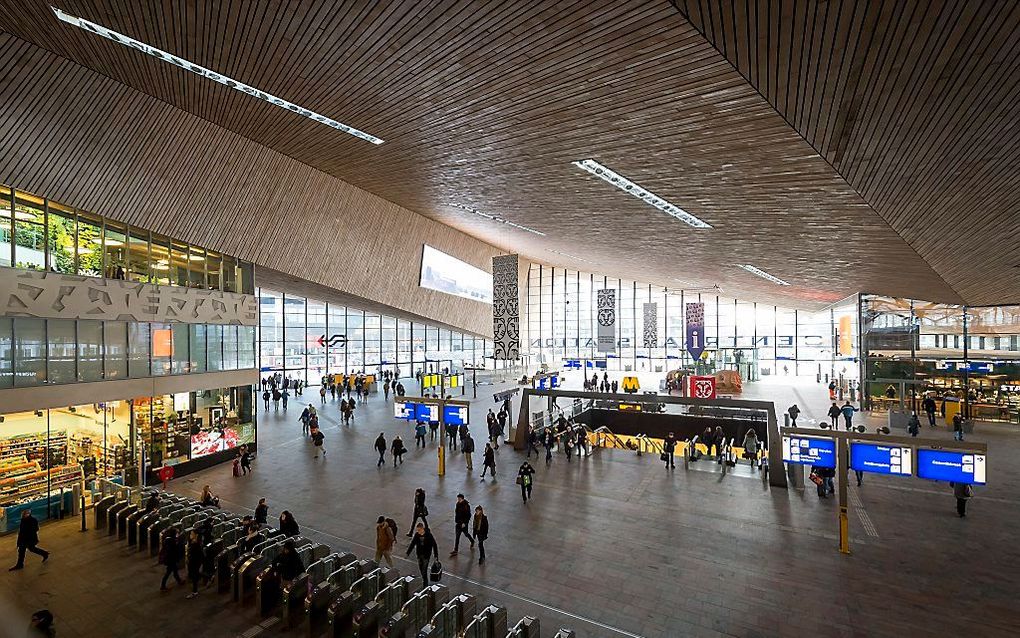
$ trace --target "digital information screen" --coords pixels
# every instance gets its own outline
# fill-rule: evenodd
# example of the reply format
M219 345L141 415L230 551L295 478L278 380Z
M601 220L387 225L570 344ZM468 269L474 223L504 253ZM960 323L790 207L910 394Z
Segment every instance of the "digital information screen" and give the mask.
M836 443L834 439L793 436L783 436L783 458L785 462L831 468L836 468Z
M411 421L415 420L415 403L405 402L394 402L394 418Z
M446 405L444 407L444 422L447 424L459 425L468 424L468 406Z
M913 472L912 451L909 446L904 447L852 441L850 445L850 463L851 469L858 471L900 476L911 476Z
M558 374L553 376L545 377L538 379L538 389L554 389L560 386Z
M933 480L985 485L986 480L986 455L959 451L918 449L917 454L917 477Z
M415 420L428 421L426 422L439 421L439 406L434 404L415 404Z

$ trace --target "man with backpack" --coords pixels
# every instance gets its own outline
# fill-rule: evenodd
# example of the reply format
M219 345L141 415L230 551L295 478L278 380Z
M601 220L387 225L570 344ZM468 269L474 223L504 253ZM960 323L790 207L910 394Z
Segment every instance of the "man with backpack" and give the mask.
M376 530L376 547L375 560L378 565L384 557L390 568L393 568L392 551L396 538L396 522L383 516L379 516L377 521Z

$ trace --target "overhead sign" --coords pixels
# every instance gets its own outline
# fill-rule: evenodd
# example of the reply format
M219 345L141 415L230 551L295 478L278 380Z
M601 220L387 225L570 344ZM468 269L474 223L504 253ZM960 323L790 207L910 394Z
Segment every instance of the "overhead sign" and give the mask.
M574 359L569 359L564 361L563 367L569 369L581 369L581 364L580 360Z
M686 328L686 348L694 360L698 360L701 356L705 349L705 335L704 331L705 317L704 303L699 302L697 303L686 303L686 310L685 318Z
M558 375L554 374L552 375L542 376L537 378L537 389L554 389L560 387L560 380Z
M395 401L394 404L394 417L400 419L411 421L415 420L415 403Z
M881 444L851 441L850 446L850 468L857 471L900 476L911 476L913 472L912 464L912 449L908 446L893 446Z
M624 393L637 393L640 388L639 379L635 376L624 376L620 386Z
M983 372L990 373L994 371L994 363L987 361L970 361L948 360L936 360L935 365L936 369L952 371Z
M520 387L504 391L493 395L494 402L498 404L510 399L515 395L520 392Z
M689 396L693 398L706 399L715 399L717 396L717 391L716 380L714 376L701 376L691 375L689 378Z
M446 425L465 425L469 424L469 410L467 406L451 405L444 405L444 416L443 420Z
M329 346L330 347L338 347L342 348L347 346L347 339L346 335L338 334L329 335L327 340L327 335L319 335L315 342L321 347Z
M986 481L986 458L984 454L947 450L918 449L917 454L917 477L933 480L983 485Z
M783 436L783 458L785 462L831 468L836 468L836 440L829 438L820 438L796 436Z

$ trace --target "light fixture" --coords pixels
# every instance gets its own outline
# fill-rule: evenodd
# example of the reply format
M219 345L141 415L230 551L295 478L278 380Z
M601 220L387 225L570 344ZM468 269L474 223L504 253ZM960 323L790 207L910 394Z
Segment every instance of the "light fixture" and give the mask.
M545 249L549 252L563 256L568 258L587 263L594 264L594 262L584 258L557 250L553 249Z
M741 268L756 275L779 285L787 286L791 284L754 266L749 264L736 264Z
M451 207L466 211L484 218L506 225L516 228L541 236L545 236L545 233L507 220L501 217L485 213L466 205L457 203L448 203L447 205Z
M596 176L621 190L674 217L695 228L712 229L711 225L676 205L660 197L601 164L591 159L572 162L574 165Z
M92 22L66 13L55 7L50 6L57 18L62 21L131 48L135 49L191 72L315 121L377 145L383 143L382 139L297 105L201 66Z
M119 247L124 245L123 241L107 237L105 241L106 246L113 247ZM93 242L97 244L103 244L103 239L97 236L92 239Z
M203 261L206 259L202 256L196 255L189 255L189 260L197 262Z

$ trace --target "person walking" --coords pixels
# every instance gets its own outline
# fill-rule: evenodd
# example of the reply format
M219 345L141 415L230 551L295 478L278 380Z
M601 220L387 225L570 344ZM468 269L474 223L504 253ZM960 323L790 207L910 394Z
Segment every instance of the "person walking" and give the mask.
M841 410L835 401L833 401L827 413L830 419L832 428L836 430L838 423L838 419L841 414Z
M411 537L419 518L426 527L428 526L427 518L428 514L428 509L426 503L426 494L424 489L420 487L416 489L414 497L413 516L411 526L407 536Z
M430 420L428 425L429 431L430 441L434 442L436 441L439 429L439 422L435 420Z
M498 450L498 444L499 428L498 421L494 418L487 423L489 444Z
M321 404L324 405L326 404L326 395L327 389L325 385L321 385L319 391Z
M847 400L840 410L842 415L844 418L846 430L849 431L852 427L852 422L853 416L857 409L851 405L850 401Z
M456 451L457 447L458 429L456 424L449 423L445 425L446 429L447 444L450 449Z
M423 450L426 446L425 438L427 433L427 427L424 421L418 420L415 426L415 441L416 449L420 446Z
M287 410L289 395L289 390L285 387L281 395L282 399L282 406L285 412Z
M964 441L963 420L960 414L958 413L953 416L952 420L954 435L954 439L958 441Z
M543 433L543 447L545 448L546 454L545 461L547 466L551 465L553 458L552 450L555 445L555 435L548 426Z
M713 440L715 447L716 464L721 464L723 455L724 447L726 443L726 435L721 426L716 426L714 433Z
M383 382L384 398L385 400L389 400L388 399L390 388L390 384L388 380Z
M502 436L506 443L506 426L508 418L508 414L505 409L501 408L497 415L498 436Z
M280 403L282 396L281 392L274 386L273 388L272 397L274 405L274 412L278 412Z
M315 453L313 458L318 458L320 450L323 457L326 458L326 450L324 447L324 436L321 430L317 427L312 430L312 434L311 436Z
M160 589L161 592L168 592L167 583L170 577L173 576L177 585L181 585L185 582L181 577L179 573L179 563L181 555L177 528L172 526L167 530L167 534L160 549L159 561L165 565L165 572L162 578Z
M190 533L186 551L187 557L187 576L192 585L192 591L185 597L189 599L196 597L198 593L199 582L202 577L202 567L204 563L204 548L197 530L193 529Z
M530 459L530 456L533 451L536 455L537 459L539 455L538 447L537 447L539 439L539 434L534 430L530 430L527 441L527 453L526 458Z
M293 515L288 511L284 509L279 518L279 531L285 536L296 536L300 534L300 529Z
M485 554L484 543L487 538L489 529L487 518L481 506L476 506L473 522L473 528L474 536L477 542L479 551L479 566L485 563Z
M911 437L917 437L919 433L920 427L920 422L916 413L913 411L907 425L907 429Z
M432 557L439 559L439 552L437 544L431 532L424 523L418 523L413 534L413 538L407 549L406 555L410 556L412 552L415 552L419 570L423 581L422 586L423 589L429 586L429 570Z
M310 432L310 427L311 413L309 409L310 406L306 406L303 410L299 417L299 419L302 424L302 433L307 436Z
M262 497L259 500L254 512L254 523L259 526L263 526L267 525L268 519L268 507L266 503L266 498Z
M796 421L801 411L797 405L793 404L788 408L787 413L790 418L792 427L797 427Z
M284 542L283 550L275 558L272 563L273 569L279 577L281 589L288 587L302 574L304 573L305 567L297 551L296 545L293 540L288 540Z
M526 504L531 497L532 492L533 478L535 471L527 460L520 466L516 481L519 486L520 484L523 502Z
M466 468L469 473L473 471L473 454L475 447L474 441L469 432L464 437L461 444L461 450L465 460Z
M246 445L241 447L241 458L240 462L242 474L245 475L252 471L251 465L251 461L252 457Z
M926 396L922 403L922 407L927 416L929 427L936 427L936 401L930 396Z
M267 413L269 409L269 405L271 397L270 390L264 389L262 393L262 398L264 402L264 407Z
M379 458L377 463L377 467L382 467L385 463L385 454L388 449L384 434L381 431L374 444L374 448L379 454Z
M962 483L950 483L950 485L953 489L956 500L958 516L962 518L966 516L967 501L973 496L973 489L970 484Z
M663 441L663 449L662 458L666 469L675 469L675 460L674 455L677 442L676 438L673 432L669 432L668 436Z
M743 442L743 454L744 458L748 459L751 465L752 469L756 467L758 456L758 439L756 431L751 427L746 433Z
M496 467L493 446L487 442L484 453L483 462L483 471L481 475L483 482L485 478L486 471L491 470L492 478L495 479L496 475Z
M381 559L385 559L390 568L393 568L392 552L395 542L395 534L392 527L388 523L385 516L379 516L377 520L376 531L376 547L375 560L377 564L380 564Z
M42 556L42 562L45 563L48 559L51 553L38 547L39 537L38 538L39 525L38 520L34 517L29 509L24 509L21 513L17 543L18 556L16 565L8 570L13 571L23 569L26 551Z
M399 463L402 464L402 456L406 453L406 449L403 444L402 438L397 434L392 441L391 448L393 458L393 462L395 469Z
M451 557L458 555L460 538L462 534L468 539L473 550L475 544L475 540L470 533L469 528L471 521L471 510L470 505L463 494L458 494L455 506L455 545L454 549L450 554Z

